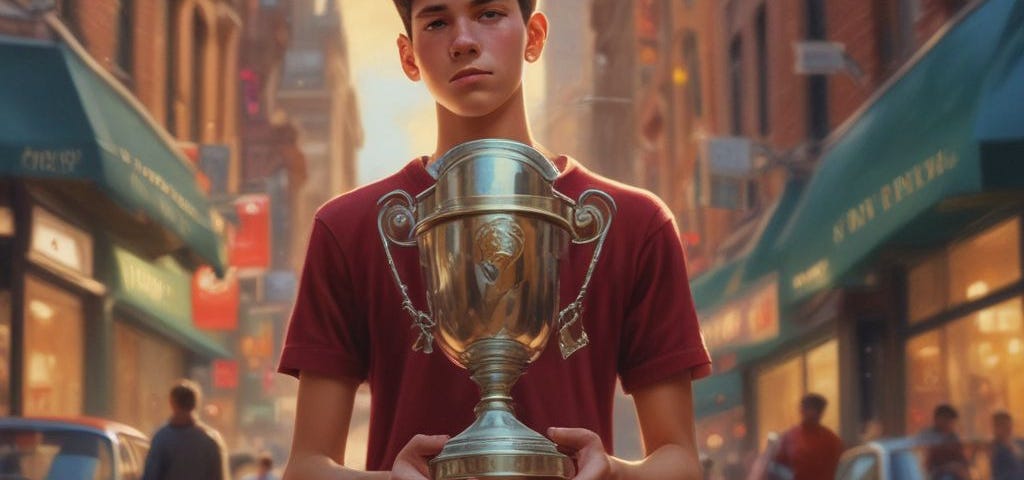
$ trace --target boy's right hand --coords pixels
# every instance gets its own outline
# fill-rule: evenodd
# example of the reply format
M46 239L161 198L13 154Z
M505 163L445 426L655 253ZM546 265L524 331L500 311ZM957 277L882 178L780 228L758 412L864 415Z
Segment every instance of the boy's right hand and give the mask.
M429 473L428 459L438 454L450 437L446 435L415 435L402 449L397 455L390 474L390 480L430 480Z

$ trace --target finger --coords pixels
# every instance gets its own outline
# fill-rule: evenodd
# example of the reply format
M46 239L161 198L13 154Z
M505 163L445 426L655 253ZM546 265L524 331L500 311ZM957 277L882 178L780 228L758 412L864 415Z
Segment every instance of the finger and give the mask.
M573 449L580 450L586 447L594 444L601 445L601 439L597 434L589 430L581 428L572 428L550 427L547 432L550 439L559 445Z
M423 457L432 456L438 454L450 437L447 435L424 435L420 434L413 437L406 446L410 452L418 456Z

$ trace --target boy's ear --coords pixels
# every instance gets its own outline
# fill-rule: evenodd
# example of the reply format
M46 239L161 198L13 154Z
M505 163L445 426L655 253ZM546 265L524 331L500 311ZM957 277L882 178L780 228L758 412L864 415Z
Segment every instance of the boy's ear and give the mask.
M544 14L540 12L534 12L527 23L527 42L524 57L528 62L533 62L540 58L545 45L548 32L548 20Z
M420 71L416 63L415 57L411 40L404 34L400 34L397 39L397 45L400 57L401 66L404 72L409 79L413 81L420 81Z

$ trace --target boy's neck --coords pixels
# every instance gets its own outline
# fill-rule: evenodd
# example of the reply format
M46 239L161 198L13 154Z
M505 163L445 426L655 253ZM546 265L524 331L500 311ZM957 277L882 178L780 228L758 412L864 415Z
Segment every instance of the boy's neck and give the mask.
M481 117L466 117L457 115L438 104L436 106L437 124L438 128L436 150L429 160L432 162L457 145L473 140L489 138L501 138L520 142L540 149L539 145L535 143L527 121L522 88L520 87L509 100L492 112ZM540 150L550 157L548 153Z

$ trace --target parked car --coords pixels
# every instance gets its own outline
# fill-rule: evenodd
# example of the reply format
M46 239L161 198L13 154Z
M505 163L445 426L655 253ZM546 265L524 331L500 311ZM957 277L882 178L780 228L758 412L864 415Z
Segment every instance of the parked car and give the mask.
M846 451L841 458L835 480L929 480L924 465L927 450L930 445L928 437L914 436L869 442ZM989 479L988 445L982 441L963 441L964 449L969 462L971 479Z
M40 418L6 417L0 419L0 480L135 480L140 478L149 446L149 439L136 429L113 421L86 417L62 418Z

